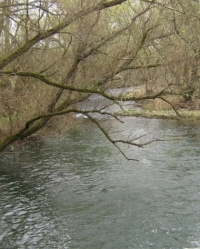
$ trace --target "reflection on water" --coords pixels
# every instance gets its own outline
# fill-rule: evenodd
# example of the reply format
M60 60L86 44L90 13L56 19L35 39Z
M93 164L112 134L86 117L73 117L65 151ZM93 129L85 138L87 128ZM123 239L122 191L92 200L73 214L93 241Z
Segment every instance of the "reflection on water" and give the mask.
M126 117L124 126L111 120L112 129L123 130L123 135L134 136L146 133L151 137L157 136L167 138L168 142L155 143L143 149L131 148L125 148L128 155L141 160L139 162L131 161L126 161L89 121L84 120L80 127L65 136L43 143L40 147L26 153L13 157L14 155L0 156L0 248L7 249L47 249L51 248L88 249L154 248L159 249L164 248L181 249L185 247L200 247L199 233L200 229L200 198L199 194L200 184L199 151L200 153L199 140L200 128L196 125L186 127L175 121L138 119ZM172 136L179 136L180 140L172 140Z

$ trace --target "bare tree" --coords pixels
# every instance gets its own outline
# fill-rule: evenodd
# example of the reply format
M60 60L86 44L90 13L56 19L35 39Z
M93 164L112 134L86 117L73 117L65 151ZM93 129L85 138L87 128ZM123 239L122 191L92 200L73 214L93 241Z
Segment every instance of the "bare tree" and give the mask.
M17 0L7 3L1 3L0 7L5 11L1 12L8 17L10 25L7 29L9 34L2 35L2 42L9 39L11 51L5 51L0 61L0 74L2 81L11 81L11 87L1 94L1 108L9 107L13 111L9 113L10 128L2 138L0 145L0 152L14 141L22 140L38 131L48 123L53 116L57 116L80 112L84 113L91 121L95 123L108 139L123 153L118 145L120 143L126 143L137 146L143 146L148 143L140 143L130 140L114 140L100 123L91 116L91 112L99 112L103 114L109 114L102 110L96 109L84 111L77 108L77 103L84 100L90 95L94 93L116 102L131 100L140 100L162 98L168 93L169 84L161 85L154 91L148 91L140 96L122 94L115 96L108 92L107 89L116 87L115 82L116 77L122 77L139 70L147 70L146 74L151 75L149 70L162 67L165 63L159 52L159 46L155 45L157 40L164 43L171 35L171 30L161 30L163 24L158 22L158 12L154 1L140 1L135 6L127 0L95 1L77 1L76 5L70 1L44 1L40 0L32 1L26 0L25 4ZM117 119L115 115L111 114Z

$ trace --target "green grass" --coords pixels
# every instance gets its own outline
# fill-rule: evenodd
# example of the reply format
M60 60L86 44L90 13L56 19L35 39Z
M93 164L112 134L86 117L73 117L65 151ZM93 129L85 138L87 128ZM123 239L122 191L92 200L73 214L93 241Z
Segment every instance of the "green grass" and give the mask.
M1 118L0 119L0 124L6 124L10 123L10 121L9 117L3 117Z
M171 119L180 119L180 118L176 113L175 111L171 110L146 110L142 109L138 110L131 110L131 109L129 110L121 111L116 114L120 115L129 116L134 116L150 118L154 118ZM200 110L178 110L178 112L180 115L182 119L193 120L200 120Z

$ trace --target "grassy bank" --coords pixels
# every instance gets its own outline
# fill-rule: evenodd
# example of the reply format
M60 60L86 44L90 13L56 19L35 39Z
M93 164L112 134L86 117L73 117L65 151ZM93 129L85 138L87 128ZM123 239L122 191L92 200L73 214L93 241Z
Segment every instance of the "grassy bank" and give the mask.
M179 116L174 110L156 110L136 109L131 109L129 110L121 111L118 113L119 115L130 116L142 117L151 118L170 119L176 119L193 120L200 120L200 110L178 110L178 111Z
M154 99L143 100L145 101L140 101L140 104L141 108L139 109L132 109L121 111L117 113L118 115L129 116L143 117L147 118L170 119L179 119L191 121L194 120L200 120L200 99L197 99L186 101L183 100L182 96L178 95L166 95L165 98L166 101L162 101L164 100L158 98L153 100ZM136 96L141 96L145 95L145 86L141 86L141 87L135 89L130 92L127 93L127 96L131 96L129 97ZM173 106L176 110L176 111L171 107Z

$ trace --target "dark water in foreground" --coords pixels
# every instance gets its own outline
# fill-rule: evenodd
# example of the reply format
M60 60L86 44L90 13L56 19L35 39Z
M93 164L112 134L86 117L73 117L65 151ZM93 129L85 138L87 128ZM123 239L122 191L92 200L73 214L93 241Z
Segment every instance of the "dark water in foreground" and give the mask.
M101 134L97 129L86 120L69 134L44 143L34 150L13 157L13 155L0 155L0 248L5 249L74 249L124 249L149 248L162 249L167 248L178 249L189 247L196 248L200 246L200 125L192 125L185 127L176 121L138 119L132 118L126 118L123 127L125 135L149 133L149 137L157 136L167 138L168 142L153 143L144 149L130 148L124 148L128 155L141 160L138 162L125 160L119 153ZM123 128L115 121L111 121L112 126L117 130ZM170 140L172 135L181 136L180 140Z

